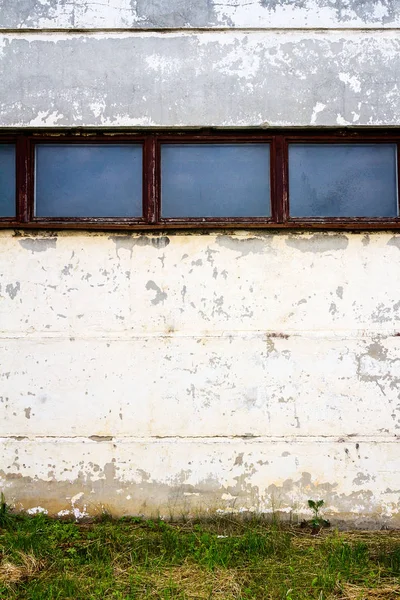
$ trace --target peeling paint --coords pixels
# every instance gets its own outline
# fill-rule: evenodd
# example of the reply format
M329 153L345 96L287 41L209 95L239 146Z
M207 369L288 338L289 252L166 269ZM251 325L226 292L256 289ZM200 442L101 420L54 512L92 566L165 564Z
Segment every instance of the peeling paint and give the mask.
M286 244L291 247L302 252L306 252L319 253L340 251L346 249L348 245L348 240L346 235L340 234L305 234L298 236L291 236L286 240Z
M216 239L218 245L233 251L239 253L238 259L246 256L250 253L256 254L266 252L264 251L275 252L268 244L268 238L262 238L248 237L244 238L228 236L221 236Z
M218 27L235 28L252 28L269 27L287 28L296 26L306 28L319 27L395 27L400 25L400 10L395 0L384 0L366 3L359 0L351 0L345 3L322 0L256 0L252 2L245 0L113 0L103 4L92 0L47 0L46 2L3 0L0 9L0 26L4 28L63 28L67 29L102 28L210 28Z
M12 300L14 300L20 290L20 282L16 282L15 284L11 284L11 283L6 285L6 292Z
M400 236L393 236L387 243L388 246L393 246L399 249L400 249Z
M117 256L122 248L129 251L132 257L133 247L142 247L149 246L158 249L163 249L168 245L170 241L168 237L162 236L158 236L154 237L130 235L119 234L111 236L110 239L114 242L116 249Z
M162 303L168 298L167 294L161 290L161 288L153 281L149 280L146 284L146 289L149 290L154 290L156 293L156 295L151 301L152 304L155 305Z
M350 31L345 34L331 30L326 32L289 30L284 33L269 30L249 32L233 31L219 32L104 32L75 35L64 33L3 34L4 43L0 57L3 84L0 96L0 126L5 127L94 127L265 127L265 120L272 126L331 126L354 124L368 126L397 126L400 119L397 84L400 59L400 39L389 32ZM358 79L360 88L358 93L342 81L344 72ZM21 99L21 82L25 82L23 103ZM115 66L114 56L118 56L118 67ZM229 96L229 103L220 101Z
M397 287L398 267L393 258L392 233L370 233L367 244L360 234L244 232L147 236L76 232L59 232L55 249L52 238L38 234L28 240L51 240L50 251L30 252L11 231L1 231L3 289L22 283L14 299L6 291L0 301L0 351L2 368L0 398L1 425L4 442L2 489L12 501L28 510L39 506L53 514L67 514L80 518L107 506L117 514L179 514L192 511L270 510L278 505L284 514L297 512L315 494L324 499L335 518L350 523L395 523L399 512L397 495L386 490L400 489L396 442L400 426L398 359L400 306Z
M19 244L25 249L29 250L33 253L44 252L50 249L55 249L57 242L57 238L49 238L47 237L42 239L38 238L25 238L19 240Z

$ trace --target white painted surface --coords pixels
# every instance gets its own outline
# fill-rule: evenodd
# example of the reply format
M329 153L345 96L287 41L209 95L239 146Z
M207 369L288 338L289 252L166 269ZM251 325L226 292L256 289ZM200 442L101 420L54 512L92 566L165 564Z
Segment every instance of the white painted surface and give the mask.
M239 504L255 511L271 502L271 490L280 489L282 511L298 510L315 494L328 499L330 509L341 519L376 519L377 513L395 518L394 492L400 485L396 441L399 430L400 273L398 267L400 237L389 233L361 234L286 234L252 233L197 235L143 235L67 233L25 236L4 232L0 236L1 409L0 433L12 455L18 449L14 462L6 458L2 470L7 492L26 508L42 507L53 512L72 510L63 484L70 480L74 495L84 493L86 501L77 508L90 514L105 502L119 513L148 511L167 510L171 495L189 511L208 505L223 510L230 508L233 479ZM109 463L113 468L108 483L89 492L88 479L97 481ZM252 454L242 463L232 466L240 452ZM176 485L179 478L196 490ZM152 487L140 489L142 478Z
M324 498L330 515L338 522L349 522L361 527L387 524L398 525L399 499L398 495L399 469L397 445L394 441L380 442L369 440L311 438L307 439L196 439L176 439L114 440L108 443L79 438L68 439L2 440L4 461L7 466L2 474L0 482L8 499L17 491L17 506L33 510L47 510L53 514L94 515L106 509L119 514L141 514L164 517L248 511L271 513L275 511L295 519L306 512L307 498Z

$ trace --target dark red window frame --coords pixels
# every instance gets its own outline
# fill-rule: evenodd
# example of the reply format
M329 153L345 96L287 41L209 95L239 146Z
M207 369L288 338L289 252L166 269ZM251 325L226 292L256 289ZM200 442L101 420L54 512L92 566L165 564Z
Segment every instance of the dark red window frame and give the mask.
M216 131L209 130L181 131L94 132L81 130L70 132L27 132L15 132L0 135L0 143L15 143L16 150L16 218L0 217L0 228L38 229L157 230L230 228L307 229L376 229L400 229L400 217L389 218L326 218L290 218L288 190L288 148L290 143L395 143L397 147L398 202L400 202L400 132L396 130L369 129L359 130L348 129L322 130L308 130ZM161 144L166 143L264 143L270 143L271 205L271 217L243 218L161 218ZM143 216L139 218L46 218L34 216L34 206L35 146L39 144L81 143L100 143L104 144L141 143L143 147Z

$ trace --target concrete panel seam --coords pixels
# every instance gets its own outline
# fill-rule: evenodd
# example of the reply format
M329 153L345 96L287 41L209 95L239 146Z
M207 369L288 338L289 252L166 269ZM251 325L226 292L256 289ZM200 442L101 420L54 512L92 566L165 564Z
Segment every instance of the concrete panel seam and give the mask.
M252 33L273 32L319 32L323 33L336 32L363 32L367 33L384 32L396 32L400 30L400 27L366 27L337 27L333 26L331 27L243 27L218 27L190 28L82 28L78 29L58 28L0 28L0 34L53 34L82 35L104 33L126 33L140 35L144 33L167 34L177 34L181 33L188 34L217 33L243 33L248 34Z
M140 436L121 435L113 436L64 436L60 435L54 436L47 435L43 436L38 435L30 436L21 435L1 436L0 443L15 442L23 443L42 442L53 443L55 439L61 443L82 443L95 445L100 443L119 444L130 443L137 444L177 443L205 443L226 444L237 441L253 444L259 444L279 442L296 443L336 443L340 444L359 442L377 444L398 444L399 436L377 434L373 436L358 434L340 436L336 435L323 436L305 435L259 436L255 435L199 436L194 435Z

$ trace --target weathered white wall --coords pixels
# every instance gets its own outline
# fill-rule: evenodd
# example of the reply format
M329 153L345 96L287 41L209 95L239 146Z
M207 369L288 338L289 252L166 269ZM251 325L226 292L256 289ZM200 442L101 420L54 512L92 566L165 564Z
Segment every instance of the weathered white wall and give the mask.
M204 28L300 28L353 28L399 27L400 22L400 7L397 0L250 0L106 0L102 2L85 0L2 0L0 7L0 29L72 29L131 28L135 29Z
M4 446L1 487L26 508L40 506L54 513L72 508L91 513L104 505L117 512L160 513L238 509L299 511L308 498L322 497L339 517L358 521L397 518L400 478L396 439L400 426L399 382L400 314L400 236L389 234L294 234L250 233L167 236L69 233L29 236L5 232L0 236L1 286L1 430Z
M4 232L0 233L0 422L2 445L0 486L8 500L25 509L94 514L104 507L116 513L176 514L222 510L281 510L301 514L308 498L324 498L332 515L359 525L399 524L400 466L397 449L399 429L400 236L384 232L371 234L234 232L165 235ZM165 1L5 0L0 6L0 127L153 127L399 126L400 6L396 0L333 2L327 0Z

